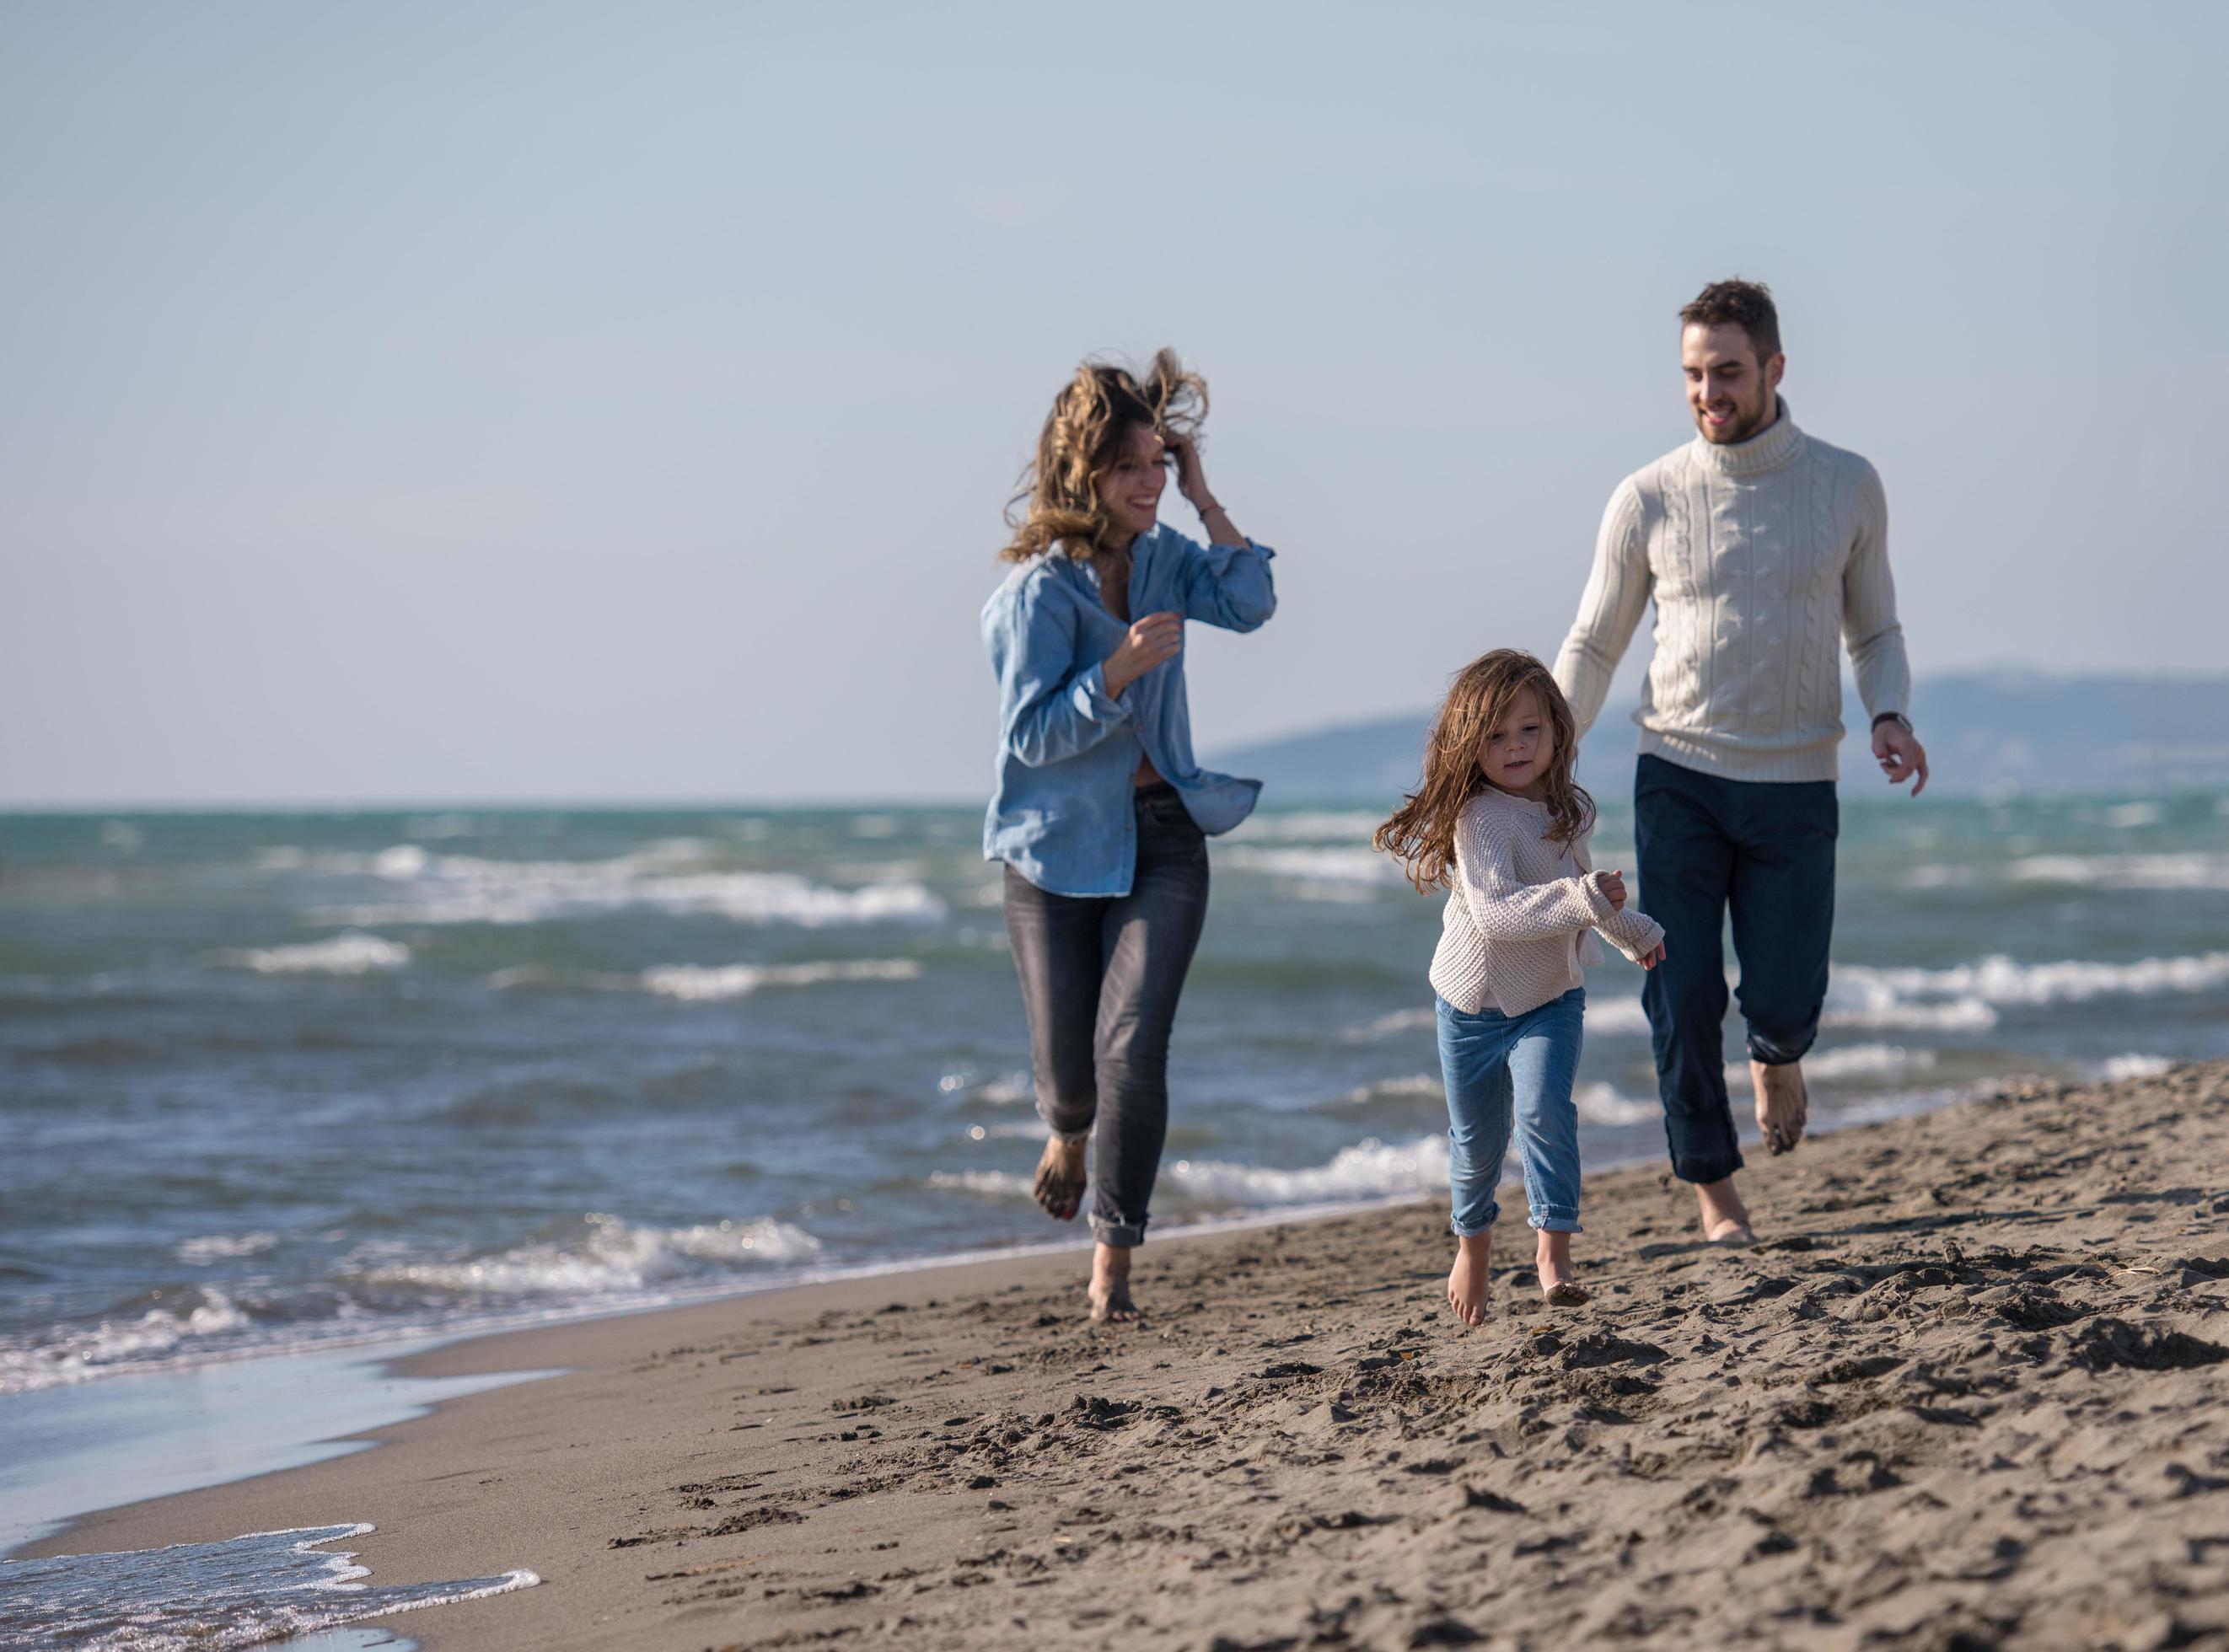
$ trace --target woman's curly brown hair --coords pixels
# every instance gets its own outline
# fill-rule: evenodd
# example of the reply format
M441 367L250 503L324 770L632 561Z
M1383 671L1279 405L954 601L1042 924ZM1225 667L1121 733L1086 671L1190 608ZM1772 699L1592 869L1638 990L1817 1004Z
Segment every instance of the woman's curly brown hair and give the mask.
M1005 516L1014 535L1000 554L1008 560L1025 561L1059 544L1073 559L1089 559L1114 532L1097 491L1099 477L1116 462L1132 430L1144 425L1166 439L1193 437L1208 410L1205 381L1185 368L1172 349L1158 351L1142 378L1120 365L1086 362L1058 394L1041 433L1035 458L1024 471ZM1013 508L1026 503L1026 510L1018 522Z
M1471 663L1456 676L1427 740L1419 786L1373 836L1374 847L1398 857L1419 892L1449 886L1454 867L1456 825L1469 799L1491 785L1478 759L1487 738L1507 714L1517 695L1530 688L1553 732L1554 750L1545 775L1545 802L1550 815L1546 840L1571 846L1592 829L1596 813L1591 797L1572 778L1577 753L1576 723L1568 701L1548 669L1535 656L1519 650L1496 650Z

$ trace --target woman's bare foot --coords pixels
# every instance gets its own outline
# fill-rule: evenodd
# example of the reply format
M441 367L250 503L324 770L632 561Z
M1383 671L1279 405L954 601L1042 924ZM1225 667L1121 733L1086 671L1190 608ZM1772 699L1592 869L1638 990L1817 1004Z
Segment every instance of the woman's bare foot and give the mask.
M1448 1279L1447 1296L1449 1306L1458 1319L1468 1326L1482 1323L1490 1297L1489 1267L1491 1231L1458 1238L1458 1253Z
M1038 1166L1032 1194L1042 1207L1057 1220L1070 1220L1077 1213L1086 1185L1085 1166L1086 1143L1082 1139L1070 1143L1055 1136L1049 1138Z
M1536 1246L1536 1267L1544 1298L1551 1306L1564 1307L1581 1305L1590 1300L1590 1293L1577 1283L1570 1255L1570 1236L1567 1233L1543 1231L1538 1233Z
M1808 1092L1798 1062L1770 1066L1753 1060L1750 1062L1755 1098L1756 1115L1763 1140L1770 1153L1776 1156L1793 1150L1801 1140L1808 1122Z
M1704 1236L1708 1243L1738 1249L1755 1242L1749 1213L1735 1188L1731 1176L1711 1183L1696 1185Z
M1102 1243L1095 1247L1091 1282L1088 1293L1093 1322L1131 1322L1140 1316L1129 1292L1128 1284L1132 1250Z

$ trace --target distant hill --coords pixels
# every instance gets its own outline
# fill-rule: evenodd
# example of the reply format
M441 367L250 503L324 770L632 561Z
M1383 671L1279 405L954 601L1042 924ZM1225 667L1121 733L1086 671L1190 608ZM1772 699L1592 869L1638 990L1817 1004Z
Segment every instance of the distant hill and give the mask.
M1914 688L1914 717L1930 756L1930 787L1958 791L2130 791L2229 784L2229 676L2147 679L1999 672L1923 678ZM1414 784L1429 712L1329 727L1209 754L1210 766L1263 779L1275 799L1288 802L1387 801ZM1590 788L1615 797L1629 789L1636 736L1628 704L1606 709L1582 752L1581 778ZM1874 774L1855 690L1846 685L1845 721L1851 726L1840 764L1845 779Z

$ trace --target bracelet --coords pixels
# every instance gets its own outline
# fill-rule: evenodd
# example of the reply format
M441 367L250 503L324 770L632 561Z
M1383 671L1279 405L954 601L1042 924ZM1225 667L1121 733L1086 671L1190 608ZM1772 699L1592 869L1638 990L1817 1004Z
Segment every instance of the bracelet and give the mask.
M1879 714L1872 720L1872 727L1877 728L1883 721L1895 721L1908 735L1916 732L1910 719L1902 713L1892 711Z
M1203 520L1211 515L1222 510L1219 502L1211 498L1204 506L1195 506L1196 512Z

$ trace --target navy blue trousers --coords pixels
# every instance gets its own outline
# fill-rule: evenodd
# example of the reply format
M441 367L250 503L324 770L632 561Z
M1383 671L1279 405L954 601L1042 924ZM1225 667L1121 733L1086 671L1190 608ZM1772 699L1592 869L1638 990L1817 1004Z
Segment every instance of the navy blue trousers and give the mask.
M1827 989L1834 906L1838 804L1835 783L1744 783L1702 773L1644 753L1635 779L1638 901L1667 932L1667 958L1647 976L1643 989L1673 1172L1695 1184L1719 1181L1742 1167L1725 1080L1722 1028L1728 1004L1721 939L1729 907L1740 972L1738 995L1750 1058L1768 1065L1795 1063L1813 1044Z

